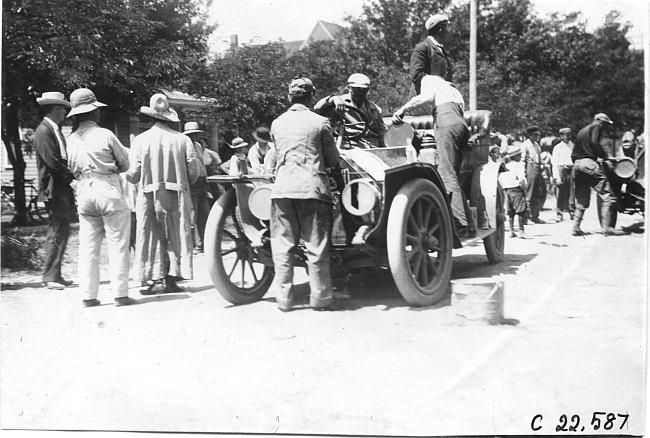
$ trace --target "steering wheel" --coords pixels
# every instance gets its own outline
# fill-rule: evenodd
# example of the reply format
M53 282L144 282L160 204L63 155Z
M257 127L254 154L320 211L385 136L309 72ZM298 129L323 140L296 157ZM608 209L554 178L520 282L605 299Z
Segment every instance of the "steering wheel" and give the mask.
M368 121L366 116L357 108L349 104L345 104L345 112L340 115L337 114L334 120L334 132L343 136L344 139L349 140L354 140L365 135L368 129Z

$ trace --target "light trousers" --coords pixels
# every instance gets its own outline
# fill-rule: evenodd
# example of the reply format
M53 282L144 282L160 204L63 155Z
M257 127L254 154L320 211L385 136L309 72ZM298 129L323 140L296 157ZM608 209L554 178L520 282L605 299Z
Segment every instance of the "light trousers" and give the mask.
M124 196L118 174L111 175L99 175L80 180L77 191L77 198L79 217L79 258L78 262L79 286L85 300L97 299L100 281L100 257L102 241L106 238L107 245L111 288L116 297L128 297L129 266L130 260L129 246L131 226L130 219L131 213Z

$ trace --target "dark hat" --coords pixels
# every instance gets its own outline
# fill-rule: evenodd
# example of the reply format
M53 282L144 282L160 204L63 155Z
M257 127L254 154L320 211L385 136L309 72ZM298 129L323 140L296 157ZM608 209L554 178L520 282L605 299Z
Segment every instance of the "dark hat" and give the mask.
M252 134L254 138L258 141L266 142L270 142L272 141L269 130L267 128L263 127L258 127Z
M570 128L563 128L559 130L559 134L561 135L565 134L569 134L573 132L572 131Z
M294 79L289 86L289 95L298 95L305 94L314 93L316 89L315 88L312 82L309 78L304 77L302 78Z
M531 134L535 132L540 132L541 134L541 131L539 127L535 125L531 126L526 129L527 134Z

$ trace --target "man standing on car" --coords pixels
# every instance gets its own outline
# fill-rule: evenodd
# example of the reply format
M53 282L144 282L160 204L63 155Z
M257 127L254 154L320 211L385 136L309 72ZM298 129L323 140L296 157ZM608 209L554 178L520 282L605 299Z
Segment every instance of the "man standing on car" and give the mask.
M426 75L440 76L450 83L452 80L452 69L451 62L443 46L449 42L449 19L446 15L440 14L435 14L427 19L425 25L427 33L427 38L415 46L410 59L410 66L411 90L409 98L421 93L421 79Z
M312 81L306 77L292 80L289 87L289 96L292 106L272 123L270 132L276 148L275 181L272 191L271 230L271 242L275 272L274 284L277 291L276 301L280 310L291 311L293 302L293 267L296 250L300 240L304 241L309 271L310 295L310 305L315 310L336 310L330 273L329 244L333 217L330 184L325 168L338 166L338 154L328 119L309 110L315 90Z
M595 189L602 202L601 207L601 226L605 235L621 235L626 233L620 230L615 230L612 225L614 211L617 207L616 197L606 176L598 163L598 159L608 160L609 156L600 144L603 131L603 124L612 125L611 119L605 113L599 113L594 116L593 122L580 130L576 136L575 143L571 157L574 164L574 180L576 209L574 215L574 222L572 230L572 236L580 236L584 234L580 226L585 211L590 205L591 188Z
M39 196L45 200L49 221L45 246L45 264L42 277L43 286L53 290L59 290L74 283L62 277L61 267L70 232L70 226L75 214L75 207L74 194L70 184L74 178L67 164L67 156L65 140L60 130L59 125L65 118L71 104L64 99L64 95L59 92L46 92L36 100L46 116L36 130L34 136L39 183Z
M354 73L349 77L347 81L349 92L339 96L330 95L320 100L314 107L314 111L325 116L329 115L332 109L335 109L337 114L344 114L346 105L356 108L366 117L368 124L366 134L360 138L349 141L349 146L367 149L370 148L385 147L384 137L386 132L386 127L382 117L382 109L367 98L370 85L370 79L366 75L359 73Z

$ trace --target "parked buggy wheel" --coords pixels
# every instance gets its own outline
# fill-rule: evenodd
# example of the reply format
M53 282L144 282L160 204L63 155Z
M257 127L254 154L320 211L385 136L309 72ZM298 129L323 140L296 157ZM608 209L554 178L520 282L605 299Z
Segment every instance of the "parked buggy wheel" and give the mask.
M246 304L258 301L262 298L269 288L273 279L273 269L259 262L257 258L256 249L252 247L251 242L245 235L238 214L236 192L232 188L218 198L211 210L206 224L205 239L205 249L210 277L217 291L228 301L233 304Z
M446 293L451 274L452 262L452 225L448 207L440 190L430 181L423 179L415 179L405 184L398 192L392 202L389 213L387 225L387 245L389 266L398 290L409 304L415 306L426 306L436 304Z
M505 225L504 204L504 200L505 196L502 188L498 185L497 190L496 208L497 212L496 219L496 231L485 238L483 242L487 258L490 263L495 264L499 263L503 260L505 237Z

